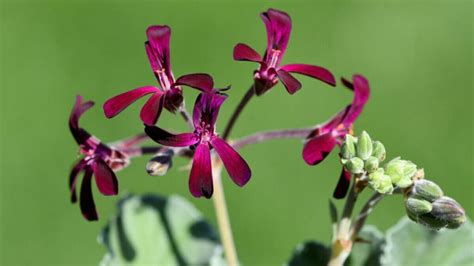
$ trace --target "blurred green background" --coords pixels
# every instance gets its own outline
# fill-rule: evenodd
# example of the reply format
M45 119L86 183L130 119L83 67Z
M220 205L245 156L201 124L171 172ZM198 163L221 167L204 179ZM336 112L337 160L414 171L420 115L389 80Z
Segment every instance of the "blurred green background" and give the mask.
M119 3L94 1L48 2L3 1L1 5L0 170L1 207L0 265L96 265L106 250L95 241L100 230L114 210L117 198L101 196L93 189L101 221L93 223L85 222L78 207L69 202L67 177L78 150L68 130L67 121L76 93L98 104L82 118L82 126L105 141L112 141L143 130L137 115L142 101L112 120L105 119L100 106L109 97L142 85L155 84L143 47L146 26L153 24L167 24L173 28L171 49L173 70L176 76L196 72L207 72L213 75L218 86L234 85L219 119L221 128L250 83L255 64L232 61L232 47L240 41L262 51L266 45L264 26L257 14L269 7L283 9L293 17L293 31L283 63L310 63L327 67L338 77L361 73L368 78L372 87L372 96L356 126L356 132L366 128L374 139L381 139L387 147L389 158L401 155L425 168L426 174L466 208L468 215L473 213L473 52L473 5L470 0L463 3L370 1L363 3L353 1L315 2L247 2L123 1ZM307 167L301 157L302 141L284 140L265 143L243 149L242 153L253 169L253 178L245 188L238 188L224 175L228 204L240 260L247 265L265 264L276 265L285 261L298 243L308 239L331 240L327 205L340 171L335 152L319 167ZM234 131L234 138L261 130L309 126L323 121L351 101L351 93L340 87L332 88L309 78L300 77L304 88L291 98L280 84L265 96L252 101L241 117ZM143 168L148 158L140 158L119 174L121 193L155 192L165 194L177 193L189 199L215 224L212 201L192 198L187 187L188 172L178 170L187 162L179 158L170 174L163 177L149 177ZM401 197L391 197L380 204L368 221L384 229L391 227L404 213ZM163 127L180 131L185 129L184 122L166 112L158 123ZM185 90L188 107L192 107L196 92Z

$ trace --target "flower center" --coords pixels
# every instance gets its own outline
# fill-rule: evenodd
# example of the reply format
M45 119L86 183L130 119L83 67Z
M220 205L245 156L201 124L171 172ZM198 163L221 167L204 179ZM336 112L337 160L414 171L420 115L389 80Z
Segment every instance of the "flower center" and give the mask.
M158 69L154 72L157 74L159 81L160 84L165 91L171 89L171 85L172 83L168 76L167 76L164 68L162 69Z
M272 49L271 51L270 58L268 65L268 68L276 68L281 52L281 51L276 49Z
M213 129L211 125L201 120L200 125L196 130L196 133L199 135L201 143L202 142L210 142L210 141L214 135L214 133Z

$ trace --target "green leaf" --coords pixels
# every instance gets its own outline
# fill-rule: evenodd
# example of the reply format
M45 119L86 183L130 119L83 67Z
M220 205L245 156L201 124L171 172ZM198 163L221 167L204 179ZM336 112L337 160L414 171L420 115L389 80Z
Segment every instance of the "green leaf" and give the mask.
M350 260L350 264L353 266L380 266L380 257L382 254L382 249L385 241L384 236L375 226L371 225L366 225L359 234L358 240L353 246L351 254L348 260Z
M109 252L103 258L102 265L204 265L209 264L212 257L221 250L216 233L209 223L205 221L200 212L191 204L182 197L175 195L166 198L149 194L141 196L130 196L120 201L117 215L112 217L99 238L100 242L106 246Z
M383 248L384 254L381 259L382 265L398 266L423 265L474 265L474 254L473 250L474 236L474 226L472 222L468 221L458 229L454 230L444 229L437 231L430 230L411 221L405 218L389 230L386 235L386 246Z
M331 252L330 248L321 243L314 241L309 241L299 245L294 251L288 263L289 266L326 266L328 263L331 256Z

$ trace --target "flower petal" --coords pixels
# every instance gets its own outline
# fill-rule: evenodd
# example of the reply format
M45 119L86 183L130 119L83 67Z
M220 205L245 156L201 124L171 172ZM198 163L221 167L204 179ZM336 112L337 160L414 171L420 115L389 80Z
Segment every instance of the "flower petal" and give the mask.
M93 198L91 187L91 184L92 172L90 169L86 169L82 183L81 187L80 198L80 205L81 211L85 219L89 220L90 221L98 220L98 216Z
M155 126L146 126L145 131L150 138L159 143L166 146L179 147L185 147L190 146L195 144L199 141L197 137L194 133L173 134Z
M284 85L287 90L290 94L293 94L301 88L301 83L295 78L292 75L285 71L280 69L281 70L277 70L277 74L280 80Z
M194 106L193 113L193 122L196 128L202 122L203 122L214 127L221 106L226 99L228 95L222 94L215 90L210 91L212 92L204 92L198 95Z
M333 197L337 199L341 199L345 197L348 191L351 179L351 174L343 168L342 169L339 180L335 189L333 193Z
M303 151L303 158L307 164L311 165L315 165L319 163L324 160L327 155L331 152L336 144L336 139L329 133L321 135L317 136L309 140L305 145Z
M86 162L83 158L82 160L78 161L74 167L72 169L69 178L69 185L71 196L71 202L74 203L77 201L76 189L77 178L81 171L84 170L85 165L86 167Z
M260 63L262 60L261 56L254 49L247 45L242 43L238 43L234 48L233 53L233 59L237 61L247 61L256 62Z
M353 101L347 115L344 119L344 125L348 126L354 123L362 111L369 98L370 94L370 88L368 82L366 78L360 75L353 75L353 84L354 96ZM345 84L350 90L350 86L346 83Z
M330 85L335 86L336 82L334 77L332 73L328 70L324 68L318 66L303 64L288 64L290 65L286 65L281 68L282 69L288 72L296 73L306 75L311 77L322 81Z
M251 169L243 158L226 142L219 137L215 137L211 142L212 145L215 149L222 161L229 175L234 182L239 186L243 186L250 180L251 176Z
M191 74L185 75L180 77L176 80L175 85L184 85L201 90L202 91L210 91L212 90L214 86L214 82L212 77L208 74L202 73L194 73L196 74Z
M155 25L147 28L146 35L147 33L148 41L146 44L146 48L150 63L152 65L153 71L164 69L167 71L170 71L170 48L169 50L170 42L171 30L168 26L164 25Z
M281 51L281 55L285 52L288 41L290 36L292 24L290 16L286 13L278 10L272 9L268 9L268 11L261 13L261 17L265 24L267 32L267 48L266 57L268 56L273 49ZM268 57L264 59L267 61Z
M80 128L79 127L79 120L83 113L93 106L94 104L95 103L91 101L83 102L82 103L83 97L79 95L76 96L76 101L71 113L69 120L69 125L71 129L71 130Z
M141 110L140 115L141 120L147 125L154 125L157 121L160 115L164 105L165 97L162 96L165 94L160 91L156 91L147 101Z
M103 108L106 118L112 118L118 114L128 106L140 98L147 94L155 92L160 91L158 88L151 86L145 86L118 95L111 98L104 103Z
M95 178L96 184L99 190L102 194L107 196L112 195L118 195L118 182L115 174L107 164L102 160L97 160L92 164L92 168Z
M212 171L211 164L210 149L207 143L200 143L196 148L193 159L193 162L190 174L189 185L190 191L194 197L199 197L203 196L207 198L211 197L213 193L213 188Z

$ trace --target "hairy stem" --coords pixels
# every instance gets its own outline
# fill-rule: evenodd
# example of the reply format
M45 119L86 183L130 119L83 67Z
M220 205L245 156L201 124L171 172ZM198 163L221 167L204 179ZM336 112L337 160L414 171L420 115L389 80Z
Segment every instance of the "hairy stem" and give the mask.
M217 221L221 239L227 263L230 266L238 266L238 261L237 254L235 246L229 217L225 199L224 192L221 179L222 165L218 162L213 165L213 178L214 192L212 197L216 214Z
M384 195L376 192L372 196L364 205L361 210L355 221L351 231L351 239L354 240L356 239L358 234L363 227L368 216L373 210L373 209L378 202L384 198Z
M293 138L305 138L310 134L313 129L311 128L305 128L301 129L296 129L278 130L274 131L258 132L233 142L232 145L235 149L239 149L243 147L248 145L262 142L274 139Z
M183 101L183 104L181 108L179 110L180 115L182 116L185 121L193 131L194 129L194 125L190 115L185 106Z
M224 131L222 138L225 140L229 137L234 125L242 111L250 100L254 95L255 94L254 85L252 85L248 90L241 100L240 102L234 111L225 128Z
M140 144L145 141L149 140L149 138L147 134L145 133L140 133L133 136L120 140L114 142L110 144L110 145L120 149L126 149L137 145Z

